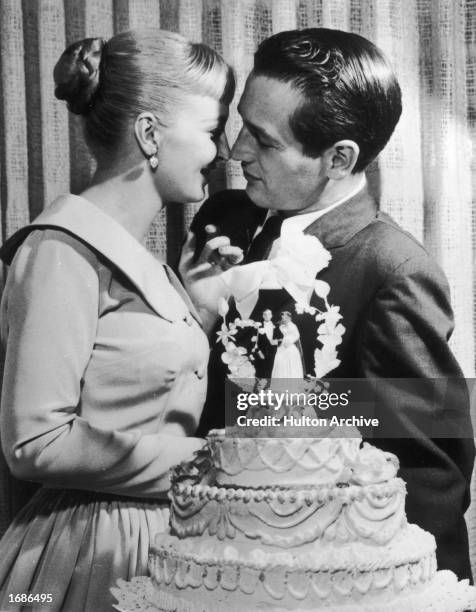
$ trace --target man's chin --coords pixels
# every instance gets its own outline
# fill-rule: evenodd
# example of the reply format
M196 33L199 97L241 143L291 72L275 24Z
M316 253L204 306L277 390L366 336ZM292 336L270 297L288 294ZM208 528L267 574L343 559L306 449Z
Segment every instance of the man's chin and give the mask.
M267 199L263 195L262 190L258 189L256 185L248 181L245 189L246 193L250 199L256 206L267 209L271 208L270 204Z

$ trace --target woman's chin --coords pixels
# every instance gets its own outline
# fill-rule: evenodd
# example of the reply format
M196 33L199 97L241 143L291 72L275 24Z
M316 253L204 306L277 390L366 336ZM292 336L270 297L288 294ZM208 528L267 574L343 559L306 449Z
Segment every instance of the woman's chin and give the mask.
M175 198L169 201L172 202L186 204L201 202L206 196L205 186L187 192L183 192Z

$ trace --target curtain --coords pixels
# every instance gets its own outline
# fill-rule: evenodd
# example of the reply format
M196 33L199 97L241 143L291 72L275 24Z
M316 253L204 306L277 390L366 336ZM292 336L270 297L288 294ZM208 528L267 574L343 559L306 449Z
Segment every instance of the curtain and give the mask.
M473 377L475 369L475 345L474 262L476 223L473 204L476 198L476 162L470 149L476 133L476 0L2 0L0 12L0 151L0 220L3 240L38 214L58 194L69 191L79 193L86 185L95 166L83 142L78 117L68 115L64 104L54 99L53 66L66 45L85 36L108 37L122 30L148 25L176 31L193 40L206 42L223 54L236 70L238 90L226 129L231 142L241 128L236 106L252 63L254 49L262 39L280 30L320 26L350 30L369 38L388 54L397 72L403 90L403 115L388 146L368 171L369 185L384 209L426 246L444 268L449 280L456 325L451 344L467 377ZM155 219L147 242L150 249L171 262L176 260L183 234L199 205L171 206ZM243 187L239 164L228 162L225 174L210 188ZM476 542L476 511L469 518L472 540ZM11 501L6 495L0 500L6 512Z

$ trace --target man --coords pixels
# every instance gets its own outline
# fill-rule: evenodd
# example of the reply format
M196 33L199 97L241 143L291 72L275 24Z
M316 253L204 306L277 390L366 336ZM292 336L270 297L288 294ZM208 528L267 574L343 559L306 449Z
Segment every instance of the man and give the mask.
M252 356L257 378L270 378L272 373L273 365L278 343L276 336L276 327L272 320L273 312L267 307L262 313L262 323L256 334L256 341L252 349Z
M471 577L467 532L463 515L469 503L469 485L474 459L474 448L466 391L461 371L447 344L454 325L445 275L420 244L380 210L365 187L365 169L387 143L401 114L401 95L397 79L383 54L371 43L358 35L324 29L280 32L261 43L238 108L244 124L231 153L240 162L247 182L246 191L232 190L214 195L202 206L191 227L196 236L184 251L196 244L197 265L204 271L208 261L228 265L243 249L246 262L255 261L261 236L270 233L268 252L261 250L261 258L274 258L284 231L298 227L304 234L317 237L333 258L317 277L330 285L328 303L339 306L345 331L338 349L339 366L330 373L331 378L440 380L445 384L430 385L428 394L413 393L411 388L388 381L378 395L377 414L400 438L373 438L372 443L397 455L408 491L407 508L408 519L436 535L439 569L452 569L460 578ZM209 394L202 419L201 433L223 420L223 388L226 372L217 343L212 339ZM286 291L262 290L250 318L257 320L265 307L277 312L294 309L294 301ZM448 419L448 438L431 438L431 432L421 430L421 418L436 418L448 403L453 410L455 431L451 431L453 421ZM306 373L312 373L316 333L306 331L304 317L295 317L302 340ZM181 270L185 282L206 311L204 294L211 295L193 274L189 256ZM211 223L222 235L209 240L207 232ZM276 235L269 230L273 217Z

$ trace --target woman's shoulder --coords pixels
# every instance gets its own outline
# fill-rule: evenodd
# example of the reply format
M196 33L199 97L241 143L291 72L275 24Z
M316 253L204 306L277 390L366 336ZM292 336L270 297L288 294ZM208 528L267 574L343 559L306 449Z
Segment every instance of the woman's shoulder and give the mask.
M35 320L45 316L56 321L58 328L65 317L81 318L87 316L92 326L97 315L100 295L100 275L98 258L88 247L75 237L67 234L61 230L48 228L31 230L18 248L9 267L0 307L1 331L2 338L6 338L12 321Z
M95 268L98 268L98 254L87 244L78 237L62 229L56 228L42 228L40 229L32 227L24 241L19 247L15 256L15 260L18 256L30 259L42 258L42 256L56 260L61 266L67 261L87 264Z
M61 283L67 278L71 280L75 278L81 279L81 285L85 281L89 286L96 285L99 272L102 266L97 253L77 237L57 228L49 228L45 229L32 229L17 248L8 271L6 290L13 285L34 286L39 288L55 278L56 283Z

